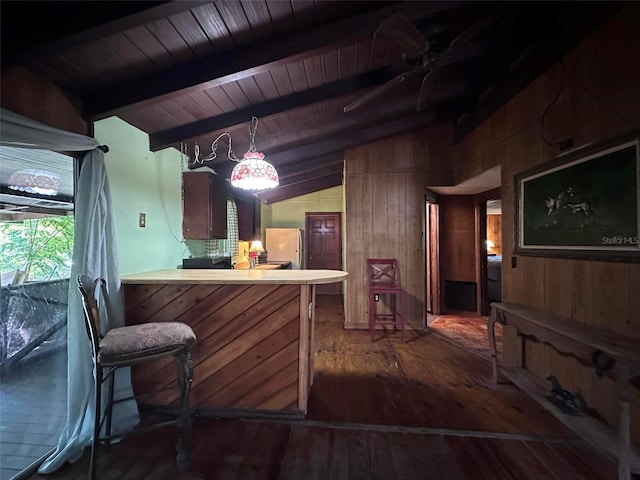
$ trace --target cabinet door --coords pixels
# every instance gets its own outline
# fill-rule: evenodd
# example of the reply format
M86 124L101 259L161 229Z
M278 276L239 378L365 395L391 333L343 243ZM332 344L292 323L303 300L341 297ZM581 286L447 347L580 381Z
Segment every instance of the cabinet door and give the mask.
M226 182L210 172L183 172L183 239L223 239L227 237L227 216L226 199L227 193Z
M237 208L239 241L249 241L260 238L260 204L258 200L252 196L248 197L241 197L237 196L234 198Z

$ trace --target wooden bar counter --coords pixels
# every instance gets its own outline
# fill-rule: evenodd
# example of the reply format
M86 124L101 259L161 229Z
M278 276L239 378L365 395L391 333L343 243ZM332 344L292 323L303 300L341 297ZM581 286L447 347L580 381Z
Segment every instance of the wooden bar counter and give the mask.
M313 336L315 285L344 281L347 276L347 272L328 270L176 270L145 272L122 277L126 324L162 321L180 321L191 325L197 338L191 349L195 369L190 399L191 407L201 415L258 414L296 416L306 415L309 390L313 379ZM176 381L172 361L136 366L131 373L135 393L153 392ZM142 403L157 406L167 406L176 400L175 393L170 389L150 397Z

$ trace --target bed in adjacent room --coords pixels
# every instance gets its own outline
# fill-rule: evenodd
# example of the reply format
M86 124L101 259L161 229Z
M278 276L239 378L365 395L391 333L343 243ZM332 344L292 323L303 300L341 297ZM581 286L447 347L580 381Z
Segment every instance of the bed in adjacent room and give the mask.
M502 261L502 256L498 255L487 255L487 294L489 302L497 302L501 301L501 296L502 288L501 283Z

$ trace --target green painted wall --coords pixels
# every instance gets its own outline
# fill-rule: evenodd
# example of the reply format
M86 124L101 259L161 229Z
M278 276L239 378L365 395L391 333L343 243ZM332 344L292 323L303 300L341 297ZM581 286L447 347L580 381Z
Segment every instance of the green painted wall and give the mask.
M172 148L150 153L147 134L116 117L111 117L94 123L95 138L102 144L108 144L110 151L104 156L112 195L121 275L165 268L176 268L188 254L182 239L181 222L182 215L181 200L181 164L180 153ZM139 228L139 213L146 213L146 228Z
M339 186L304 195L268 205L262 205L261 217L263 230L270 227L277 228L305 228L305 212L344 212L343 197L343 186Z
M104 156L111 189L121 275L166 268L172 269L182 264L182 259L191 255L204 256L203 242L184 242L182 237L181 174L182 169L180 153L172 148L156 152L149 151L148 135L115 116L94 123L94 136L102 144L109 145L110 151ZM344 200L343 187L339 186L268 205L263 205L261 214L263 234L266 227L304 228L305 212L344 211ZM146 228L138 226L140 213L146 214Z

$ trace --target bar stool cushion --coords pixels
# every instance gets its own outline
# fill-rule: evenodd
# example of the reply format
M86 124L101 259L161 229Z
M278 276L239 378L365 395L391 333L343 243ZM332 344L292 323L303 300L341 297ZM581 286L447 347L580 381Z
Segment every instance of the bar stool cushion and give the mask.
M195 340L195 335L188 325L178 322L163 322L159 323L150 323L114 328L108 331L101 341L98 356L99 361L102 365L109 366L117 365L121 363L135 363L136 359L146 360L155 355L162 355L172 351L178 351Z

